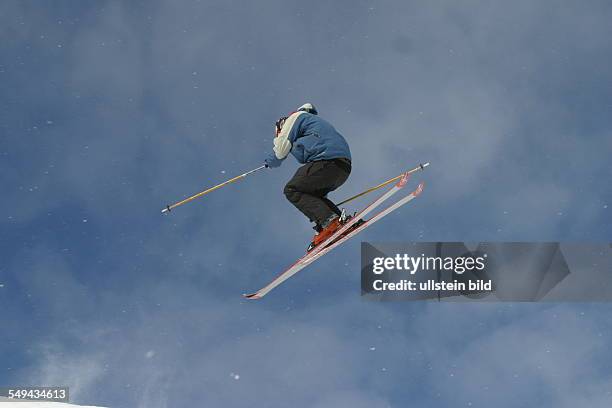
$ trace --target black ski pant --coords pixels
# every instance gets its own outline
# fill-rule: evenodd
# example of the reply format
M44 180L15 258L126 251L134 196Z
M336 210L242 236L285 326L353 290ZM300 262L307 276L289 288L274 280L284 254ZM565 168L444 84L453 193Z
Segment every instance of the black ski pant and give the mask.
M286 185L284 189L284 193L288 200L313 222L320 226L334 213L340 216L341 212L335 204L326 197L328 193L340 187L348 178L351 171L351 162L347 159L334 159L332 160L324 160L308 163L299 168L291 179Z

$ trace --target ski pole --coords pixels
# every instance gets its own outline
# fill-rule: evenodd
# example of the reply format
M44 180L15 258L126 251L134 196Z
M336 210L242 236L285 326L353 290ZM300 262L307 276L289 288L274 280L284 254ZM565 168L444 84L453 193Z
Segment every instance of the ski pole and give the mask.
M173 209L189 202L207 194L220 188L228 184L230 184L243 178L262 169L267 168L267 165L263 165L256 168L226 181L208 189L191 196L181 201L175 203L171 205L168 205L160 212L165 213L169 212Z
M394 181L398 180L407 173L403 173L382 183L374 187L368 189L356 195L342 201L335 206L339 206L374 191L394 182ZM430 165L430 162L425 162L427 163L421 164L413 169L408 171L407 174L411 174L418 171L422 170L426 167Z

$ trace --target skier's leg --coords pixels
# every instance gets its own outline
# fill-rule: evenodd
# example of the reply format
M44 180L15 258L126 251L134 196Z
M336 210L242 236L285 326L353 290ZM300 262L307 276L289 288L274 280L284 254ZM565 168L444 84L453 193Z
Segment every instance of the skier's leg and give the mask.
M314 222L320 225L329 217L329 208L317 197L310 194L295 190L296 184L285 186L284 193L288 200L312 222Z
M334 190L344 183L350 174L350 167L339 165L334 161L320 161L307 164L299 169L294 176L287 184L284 191L287 198L302 212L313 222L321 225L333 215L340 213L336 206L326 197L327 193Z
M308 217L310 221L319 224L329 217L329 209L323 201L313 193L318 187L313 179L308 175L317 171L317 168L321 166L320 162L308 163L298 169L293 177L286 185L284 189L284 193L287 199L299 210Z
M321 189L322 194L321 198L332 212L339 216L341 215L341 211L331 200L327 198L327 194L341 186L347 179L351 171L351 166L350 162L343 159L331 161L325 169L327 176L330 181L327 187Z
M322 197L322 199L326 204L332 211L333 212L339 216L341 215L341 210L330 200L325 196L326 197Z

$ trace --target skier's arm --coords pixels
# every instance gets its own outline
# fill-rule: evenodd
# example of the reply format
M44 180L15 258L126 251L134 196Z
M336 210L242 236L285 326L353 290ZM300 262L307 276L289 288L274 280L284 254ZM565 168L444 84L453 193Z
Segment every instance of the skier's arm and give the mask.
M265 162L268 167L279 167L284 159L287 157L291 150L292 146L292 142L296 140L299 132L299 122L298 118L305 112L295 112L287 118L279 134L275 137L274 142L273 153L266 158Z
M287 152L284 152L287 146L279 146L278 140L280 135L276 135L274 139L274 143L273 152L269 154L267 158L264 161L267 167L275 168L281 166L282 162L287 156L291 148L291 144L287 141L285 142L289 143L289 148Z

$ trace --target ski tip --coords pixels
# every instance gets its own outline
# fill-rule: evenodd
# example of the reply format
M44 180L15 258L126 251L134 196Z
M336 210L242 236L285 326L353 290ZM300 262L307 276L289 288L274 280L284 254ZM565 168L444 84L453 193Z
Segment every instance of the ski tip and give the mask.
M399 188L404 187L406 183L407 183L411 173L407 172L403 174L400 180L396 185Z
M417 187L415 191L414 192L415 197L419 195L423 191L424 185L424 184L422 181Z
M244 298L252 300L261 299L261 296L256 293L253 293L249 294L244 294L242 295Z

